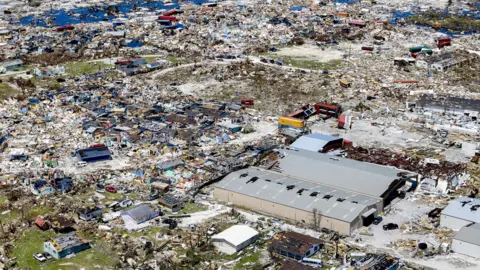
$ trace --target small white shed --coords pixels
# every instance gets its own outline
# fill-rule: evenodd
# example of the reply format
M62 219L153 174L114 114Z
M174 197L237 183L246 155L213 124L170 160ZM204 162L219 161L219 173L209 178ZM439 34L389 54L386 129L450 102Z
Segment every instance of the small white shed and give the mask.
M480 223L480 200L467 197L461 197L451 201L447 207L442 211L441 216L440 224L442 227L446 227L456 231L460 230L463 227L472 223Z
M455 252L461 254L477 258L480 258L480 224L476 223L471 224L464 227L454 236L451 249Z
M235 225L216 235L211 238L212 243L219 251L230 255L243 249L253 243L258 239L258 232L246 225Z

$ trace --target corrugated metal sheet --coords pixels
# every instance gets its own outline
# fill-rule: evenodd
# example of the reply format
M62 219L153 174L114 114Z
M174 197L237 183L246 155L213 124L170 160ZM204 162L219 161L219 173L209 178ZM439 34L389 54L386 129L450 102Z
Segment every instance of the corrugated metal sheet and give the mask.
M321 215L343 221L350 222L356 219L359 215L367 210L367 206L372 207L379 201L373 198L341 190L282 174L253 167L249 168L233 172L227 176L221 181L215 185L215 187L268 201L309 212L316 208ZM259 177L254 181L247 182L254 177ZM240 177L244 173L248 173L247 177ZM293 185L291 189L286 188ZM316 192L316 196L311 195Z
M333 141L341 139L342 138L334 137L329 135L321 134L308 134L310 135L305 135L296 140L291 146L297 149L302 149L317 152L323 149L326 144L332 141Z
M402 171L397 169L359 161L338 157L333 157L329 155L319 153L305 150L293 150L283 149L279 152L285 153L285 157L279 161L279 165L283 172L289 175L309 180L317 183L331 186L375 197L380 197L398 177L397 174Z

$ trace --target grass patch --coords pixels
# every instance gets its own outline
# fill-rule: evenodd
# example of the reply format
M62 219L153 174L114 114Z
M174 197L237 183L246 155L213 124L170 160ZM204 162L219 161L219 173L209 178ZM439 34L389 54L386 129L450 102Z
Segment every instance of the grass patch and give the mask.
M301 57L296 57L286 56L274 54L270 54L264 57L266 58L278 60L282 61L284 66L290 66L304 69L317 70L335 70L340 68L342 64L342 60L338 59L326 62L322 62L313 60L308 60Z
M65 270L70 269L74 270L89 269L114 269L116 261L110 254L106 254L94 248L90 248L77 254L74 258L67 259L55 260L41 269L48 270L56 270L60 269Z
M8 223L16 219L20 218L20 213L16 211L11 211L6 214L2 215L0 215L0 220L1 218L3 224Z
M75 76L79 76L94 73L103 69L103 68L113 66L105 63L100 61L101 62L79 62L69 63L65 66L66 72L70 75Z
M34 207L29 210L29 211L25 213L25 219L32 219L39 215L45 215L50 214L53 212L51 210L43 207ZM21 212L16 210L13 210L8 213L4 215L0 215L0 220L1 218L2 222L7 223L17 219L21 219Z
M18 94L18 90L15 89L9 86L8 84L4 83L0 83L0 98L2 99L14 96L17 94Z
M114 193L106 192L101 194L105 196L105 200L115 201L121 199L125 197L124 194L120 193Z
M243 257L239 261L235 266L234 269L241 270L239 269L244 269L246 268L246 264L251 266L256 264L259 263L260 258L261 254L260 252L255 252L255 253L247 255Z
M199 205L195 203L190 202L186 204L185 204L181 212L192 213L204 211L208 210L208 208L207 206Z
M39 252L43 252L43 242L46 241L55 235L52 231L47 231L45 232L35 229L25 231L22 235L18 240L14 242L15 247L12 252L12 257L17 257L17 266L22 267L29 267L33 269L39 269L41 264L33 258L33 253Z
M151 62L155 61L156 57L157 58L159 57L149 56L148 57L144 57L147 62Z
M3 205L8 199L6 196L0 196L0 205Z
M24 232L22 236L14 243L15 247L12 252L12 256L17 258L17 267L26 267L32 269L44 269L48 270L65 269L112 269L116 261L112 256L94 247L79 253L74 257L69 259L52 260L44 263L39 262L33 258L33 253L39 252L43 252L43 242L47 241L56 234L52 231L46 231L44 232L36 229L32 229Z
M43 215L52 214L53 212L49 209L45 207L35 207L31 209L28 214L31 217L35 217L39 215Z
M165 59L175 64L185 64L192 63L195 61L193 60L182 57L173 56L169 56Z

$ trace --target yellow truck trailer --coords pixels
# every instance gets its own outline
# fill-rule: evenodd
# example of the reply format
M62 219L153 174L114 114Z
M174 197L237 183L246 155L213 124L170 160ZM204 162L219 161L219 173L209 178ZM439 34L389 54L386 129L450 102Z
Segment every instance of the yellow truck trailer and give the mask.
M279 128L294 128L303 129L305 126L305 121L301 119L297 119L297 118L283 116L278 118L278 122Z

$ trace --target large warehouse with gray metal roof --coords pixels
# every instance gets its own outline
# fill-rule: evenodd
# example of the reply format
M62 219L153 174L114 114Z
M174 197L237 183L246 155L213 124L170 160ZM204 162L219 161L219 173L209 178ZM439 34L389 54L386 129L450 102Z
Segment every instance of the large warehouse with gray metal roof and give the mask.
M344 234L349 234L354 230L372 221L376 214L383 211L384 207L404 184L406 180L397 174L402 171L396 169L322 154L308 151L282 149L278 153L282 155L278 163L278 169L282 173L255 167L252 167L233 172L228 175L221 181L215 185L214 197L222 201L228 202L274 216L304 223L311 226L315 219L318 227L325 228ZM317 219L313 218L313 212L317 212Z

